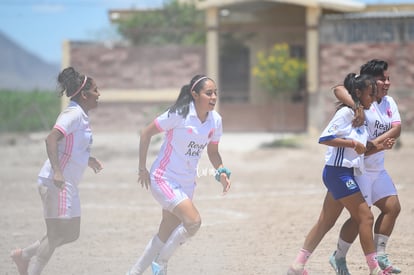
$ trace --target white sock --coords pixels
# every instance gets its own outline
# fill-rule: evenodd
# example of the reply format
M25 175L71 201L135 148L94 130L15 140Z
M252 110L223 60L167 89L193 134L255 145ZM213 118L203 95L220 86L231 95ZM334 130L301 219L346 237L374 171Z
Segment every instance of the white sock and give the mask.
M374 234L374 242L376 246L377 251L377 255L384 255L385 253L386 246L389 238L390 237L385 235L379 234Z
M48 238L44 238L40 243L35 256L32 257L29 263L28 270L28 275L40 275L42 271L48 262L52 255L55 249L55 247L50 246L49 243Z
M158 235L155 235L149 242L146 247L142 255L131 269L130 272L131 275L140 275L150 266L152 262L156 257L164 245L164 243L159 239Z
M23 259L28 260L36 254L37 250L38 249L40 245L40 241L38 239L37 241L27 247L23 249L22 250L22 255Z
M157 263L166 264L176 249L180 246L189 238L190 238L190 235L181 223L172 233L162 249L161 250L159 255L156 261Z
M40 275L46 264L40 260L39 260L37 256L34 256L30 261L28 268L28 274L31 275Z
M335 259L346 258L346 256L350 247L351 247L352 243L345 242L345 241L340 238L338 240L337 246L337 250L335 255Z

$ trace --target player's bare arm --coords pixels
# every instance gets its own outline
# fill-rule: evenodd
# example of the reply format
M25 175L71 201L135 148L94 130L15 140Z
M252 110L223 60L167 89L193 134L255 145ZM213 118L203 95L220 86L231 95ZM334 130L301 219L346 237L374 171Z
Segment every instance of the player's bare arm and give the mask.
M391 149L394 145L396 141L399 137L401 133L401 124L392 124L392 125L391 129L386 132L385 132L370 142L367 146L367 151L366 155L371 155L381 151ZM392 145L389 149L388 145L384 147L384 144L390 143L390 141L392 141Z
M155 124L155 122L151 122L148 126L143 129L140 134L139 150L139 154L138 177L138 181L141 185L143 187L148 188L150 184L150 178L148 169L146 167L147 155L152 136L153 136L160 132L160 131Z
M95 173L99 173L103 168L103 166L101 162L97 159L96 158L91 156L88 161L88 165Z
M320 142L320 143L328 146L337 147L345 147L352 148L359 154L363 154L366 152L366 148L365 145L355 140L339 138L335 138L333 139Z
M54 179L54 184L59 188L63 188L65 181L60 165L58 154L58 141L62 139L64 136L58 129L54 128L53 128L47 137L45 141L46 143L46 149L49 160L51 164L51 166L54 172L53 181Z
M207 152L209 159L213 166L216 170L221 171L220 169L225 169L223 165L221 157L218 150L218 144L213 143L209 143L207 147ZM225 194L229 191L231 184L231 182L229 178L228 172L224 172L219 174L220 182L222 184L223 188L223 194Z

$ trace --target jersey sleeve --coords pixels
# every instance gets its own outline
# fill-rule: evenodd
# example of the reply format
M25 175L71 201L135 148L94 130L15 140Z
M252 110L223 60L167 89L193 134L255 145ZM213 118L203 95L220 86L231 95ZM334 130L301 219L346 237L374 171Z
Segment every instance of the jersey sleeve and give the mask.
M58 130L65 136L75 131L78 127L78 126L80 119L80 113L75 109L68 108L63 111L62 112L57 119L55 124L53 128L54 128Z
M223 131L222 125L222 121L221 117L217 114L217 116L215 119L215 126L214 131L212 137L209 143L218 144L222 135Z
M167 111L157 117L154 121L157 127L160 131L167 131L176 127L183 121L183 117L180 115L176 113L169 113L169 109Z
M389 103L389 109L387 109L387 114L391 119L391 123L394 124L401 124L401 119L397 104L396 103L392 97L387 97L387 99Z
M324 130L319 138L319 143L325 141L331 140L339 137L343 137L347 135L348 134L350 129L353 116L353 112L350 108L344 107L343 107L335 113L334 117L331 120L327 126Z

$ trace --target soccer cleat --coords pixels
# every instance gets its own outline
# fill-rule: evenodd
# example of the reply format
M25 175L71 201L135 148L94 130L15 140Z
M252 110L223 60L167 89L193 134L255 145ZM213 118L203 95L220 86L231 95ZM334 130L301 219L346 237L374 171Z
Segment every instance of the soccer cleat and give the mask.
M22 256L22 249L19 248L12 251L10 256L16 265L19 273L19 275L27 275L28 273L27 268L28 270L29 261L24 259Z
M391 273L397 274L402 272L401 271L398 267L393 266L391 262L388 258L388 254L383 254L385 255L377 255L377 260L379 265L381 269L386 270L386 269L390 270L390 274Z
M378 267L371 271L370 274L371 275L389 275L393 274L391 272L391 268L386 268L385 270L381 270L381 269L378 265Z
M308 271L306 269L302 268L295 268L291 266L288 270L287 275L309 275Z
M329 262L333 269L335 270L336 274L337 275L351 275L349 272L349 271L346 264L346 260L345 258L341 258L337 259L335 258L336 252L336 250L331 256L329 259Z
M165 264L163 265L153 261L151 267L152 267L152 271L153 275L167 275L167 265Z

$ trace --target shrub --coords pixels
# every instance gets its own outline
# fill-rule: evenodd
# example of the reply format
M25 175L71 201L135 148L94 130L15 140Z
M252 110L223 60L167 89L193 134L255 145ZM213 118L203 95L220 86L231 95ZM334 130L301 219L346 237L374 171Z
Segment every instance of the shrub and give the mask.
M0 132L23 132L48 130L52 127L60 111L60 97L55 93L43 91L23 92L7 90L0 90L0 115L1 117Z
M261 85L272 94L277 94L287 92L293 92L297 90L299 86L299 78L306 72L306 65L305 61L290 56L290 47L285 43L280 44L275 44L271 49L269 53L259 52L257 54L258 63L252 70L253 76L257 77Z

